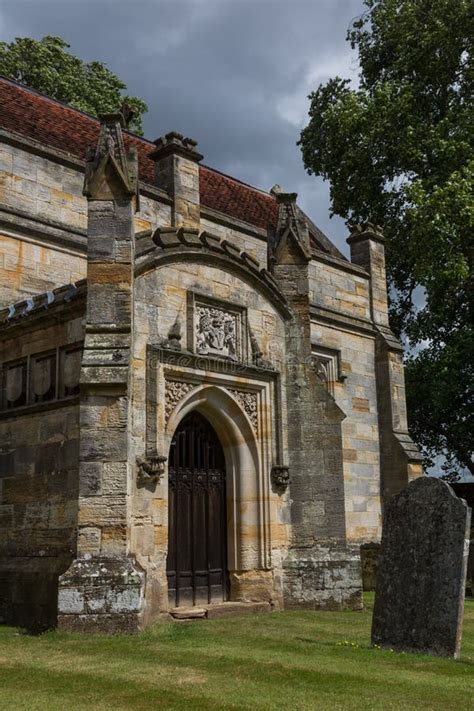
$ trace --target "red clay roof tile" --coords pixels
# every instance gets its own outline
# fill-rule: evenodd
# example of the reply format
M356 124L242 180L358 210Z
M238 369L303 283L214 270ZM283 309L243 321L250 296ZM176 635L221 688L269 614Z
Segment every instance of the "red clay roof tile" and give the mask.
M96 143L99 131L99 123L97 119L32 90L0 77L0 128L17 133L51 147L65 151L84 161L88 148ZM278 211L276 202L273 197L202 165L200 171L200 198L203 205L261 228L266 229L276 225ZM156 146L151 142L134 134L124 133L125 144L135 144L138 150L140 179L146 183L154 185L154 164L147 156Z

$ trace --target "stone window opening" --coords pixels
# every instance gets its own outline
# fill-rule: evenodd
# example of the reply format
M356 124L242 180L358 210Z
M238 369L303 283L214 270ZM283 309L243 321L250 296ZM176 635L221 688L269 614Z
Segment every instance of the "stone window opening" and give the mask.
M74 344L32 354L0 365L0 412L10 411L20 408L38 405L77 396L79 392L80 371L82 352L82 344Z

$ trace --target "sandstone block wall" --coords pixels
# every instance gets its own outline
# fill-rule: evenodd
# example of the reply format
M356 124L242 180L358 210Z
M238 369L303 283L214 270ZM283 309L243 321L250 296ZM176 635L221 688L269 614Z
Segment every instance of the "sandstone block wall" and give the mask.
M377 396L375 373L375 338L312 322L312 343L326 347L340 354L340 366L345 379L341 382L336 382L333 390L335 400L346 416L342 423L342 435L346 529L348 541L363 542L380 539L381 531L380 462Z
M232 542L237 534L239 551L232 562L233 599L250 599L265 587L265 599L271 599L278 605L281 592L281 558L289 537L288 496L270 491L270 469L273 464L281 463L287 457L286 406L272 380L250 379L239 365L226 362L214 373L204 356L191 363L186 354L194 349L192 329L188 329L189 293L197 298L212 299L225 310L227 304L243 309L245 314L243 363L252 363L251 331L264 357L269 358L277 371L282 372L284 360L284 328L281 315L255 287L223 269L202 264L186 262L163 266L136 278L132 372L133 425L132 430L132 445L135 457L145 457L146 451L155 448L166 457L174 430L169 428L174 409L195 389L214 388L215 405L210 404L209 418L219 416L218 408L227 406L236 391L255 393L255 430L247 435L251 441L256 436L255 458L247 464L241 460L241 471L229 469L229 479L236 478L240 493L233 493L229 482L229 507L237 507L231 516L237 516L239 531L229 529L229 551L236 544ZM168 483L166 473L155 487L132 484L132 550L147 573L147 587L153 591L155 610L167 610L166 581L166 566L168 527ZM165 342L178 320L180 324L182 351L175 354L175 360L167 364L150 355L149 344L157 346ZM235 404L234 424L242 427L240 435L223 442L225 451L245 449L245 427ZM230 437L224 426L225 414L222 410L222 431L215 425L219 436ZM216 392L220 388L224 394L221 406Z
M321 544L313 547L304 560L298 555L291 553L284 563L285 585L285 595L284 599L285 609L324 609L329 610L352 609L363 609L360 584L361 578L359 547L332 543L328 545Z
M27 298L32 295L43 293L63 284L73 283L85 277L85 264L83 256L71 250L47 247L24 236L14 236L10 234L2 234L0 229L0 308Z
M42 293L64 284L78 281L86 276L86 253L87 201L82 192L84 176L82 161L61 156L59 152L49 151L50 157L38 156L26 143L23 147L0 141L0 308L32 295ZM149 195L141 195L140 210L135 217L136 233L170 221L170 205Z
M370 303L368 278L330 265L326 263L315 260L309 266L310 303L314 305L361 319L370 320Z
M58 576L66 570L75 554L77 514L78 448L79 429L77 404L42 412L27 414L10 419L0 418L0 479L1 485L0 510L0 618L3 622L29 626L48 626L55 625Z
M0 146L0 204L23 215L53 222L61 226L85 230L87 221L87 206L82 194L83 177L78 170L50 160L19 147L2 142Z

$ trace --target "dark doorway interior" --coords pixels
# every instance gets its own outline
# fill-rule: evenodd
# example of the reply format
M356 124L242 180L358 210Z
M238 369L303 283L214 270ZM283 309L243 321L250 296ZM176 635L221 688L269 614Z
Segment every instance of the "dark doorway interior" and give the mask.
M196 605L222 601L227 598L226 511L226 482L224 453L216 433L206 418L197 412L192 412L182 420L173 437L169 457L169 536L167 566L169 601L172 606Z

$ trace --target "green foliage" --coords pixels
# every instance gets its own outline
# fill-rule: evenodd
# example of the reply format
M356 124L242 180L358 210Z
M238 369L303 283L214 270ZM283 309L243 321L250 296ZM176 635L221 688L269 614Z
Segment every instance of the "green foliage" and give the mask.
M121 94L126 89L126 85L102 63L96 61L87 63L67 52L69 45L60 37L46 36L39 41L29 38L17 38L12 43L0 42L0 74L50 96L73 107L96 116L100 114L116 111L124 101L133 109L134 114L129 129L142 136L142 114L148 110L146 104L136 97L125 96Z
M474 179L474 70L473 66L474 6L471 0L363 0L367 11L349 28L348 39L358 53L360 66L359 87L353 88L349 81L336 77L310 95L309 123L302 132L300 143L306 170L330 180L332 211L354 222L372 221L382 224L388 241L387 256L388 273L391 289L391 321L393 329L404 338L414 354L406 363L411 433L423 448L429 465L435 456L447 452L447 472L467 466L472 472L473 435L467 424L472 413L472 367L473 353L472 274L474 213L473 187ZM426 302L421 306L415 302L421 292Z

